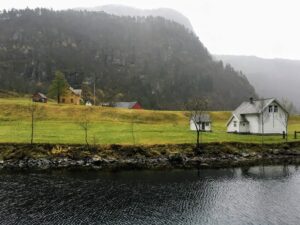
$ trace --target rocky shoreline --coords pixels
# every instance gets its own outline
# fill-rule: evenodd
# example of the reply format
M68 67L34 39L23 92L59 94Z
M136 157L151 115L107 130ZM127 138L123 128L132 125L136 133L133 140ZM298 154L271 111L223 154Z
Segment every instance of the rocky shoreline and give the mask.
M287 165L291 164L300 165L300 142L293 142L281 144L271 144L262 146L257 144L225 143L215 143L203 144L200 149L195 149L194 145L190 144L174 145L132 146L111 145L90 147L79 145L62 145L40 144L29 145L25 144L0 144L0 170L37 170L60 169L82 169L105 170L116 170L159 169L182 169L244 167L260 165L275 165L273 164Z

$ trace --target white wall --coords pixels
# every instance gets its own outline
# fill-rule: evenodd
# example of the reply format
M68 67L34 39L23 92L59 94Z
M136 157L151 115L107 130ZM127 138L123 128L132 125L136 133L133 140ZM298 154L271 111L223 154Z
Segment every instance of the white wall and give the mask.
M259 119L259 115L257 114L250 114L245 116L247 121L249 122L249 132L252 133L259 133L260 124Z
M228 123L227 132L239 132L239 122L236 117L233 117L229 124ZM236 121L236 127L234 127L234 121Z
M208 125L205 125L205 130L208 131L212 131L212 123L208 123Z
M195 131L197 130L194 122L192 121L194 120L190 120L190 130Z
M271 105L275 106L276 104L278 108L278 112L269 112L269 108L267 107L264 112L264 134L282 134L284 130L285 133L286 131L286 123L287 115L285 111L278 105L275 102ZM262 133L262 129L261 122L260 120L260 127L259 132ZM261 120L261 116L260 114L260 118Z
M249 133L249 123L245 122L240 122L239 128L239 132L242 133Z
M195 131L197 130L195 124L193 120L190 120L190 130ZM208 123L208 125L205 125L205 131L211 131L212 130L211 127L211 123ZM202 127L203 126L200 126L200 131ZM197 125L198 127L198 124Z

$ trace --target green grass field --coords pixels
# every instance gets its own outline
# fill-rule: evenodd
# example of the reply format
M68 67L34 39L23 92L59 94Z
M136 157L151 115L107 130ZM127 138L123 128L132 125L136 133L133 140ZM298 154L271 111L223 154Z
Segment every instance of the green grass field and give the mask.
M34 142L39 143L53 143L80 144L85 142L84 135L84 131L79 124L82 119L86 117L90 121L88 133L90 143L105 144L155 144L190 143L195 142L196 133L189 130L189 124L188 113L177 111L130 110L100 107L93 107L66 105L59 105L53 102L45 104L39 104L38 117L35 128ZM30 142L31 126L31 119L28 107L31 103L30 99L22 98L0 98L0 142L11 142L26 143ZM211 112L213 123L213 132L209 133L203 133L202 138L203 142L242 142L261 143L261 136L249 135L227 134L225 125L231 114L230 112ZM293 132L300 129L300 116L292 116L289 122L289 140L294 141L293 136ZM265 143L272 143L283 142L282 136L264 136Z

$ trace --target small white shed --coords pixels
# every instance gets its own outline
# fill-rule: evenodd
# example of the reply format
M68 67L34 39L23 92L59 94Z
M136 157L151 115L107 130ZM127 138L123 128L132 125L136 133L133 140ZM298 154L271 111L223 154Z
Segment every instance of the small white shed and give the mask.
M85 105L88 106L92 106L92 105L91 101L86 101Z
M203 132L211 132L212 130L212 122L210 116L210 115L205 113L205 114L196 115L192 115L190 119L190 130L195 131L199 130Z

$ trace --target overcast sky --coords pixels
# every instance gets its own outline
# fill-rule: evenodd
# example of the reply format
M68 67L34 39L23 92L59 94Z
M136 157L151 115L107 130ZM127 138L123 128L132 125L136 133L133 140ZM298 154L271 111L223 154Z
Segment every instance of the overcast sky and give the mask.
M299 25L300 19L300 0L146 0L61 0L0 0L0 9L19 8L24 8L28 6L29 8L42 7L57 9L64 9L78 7L91 7L109 4L120 4L147 9L165 7L174 9L182 13L189 18L196 32L201 40L211 53L216 54L253 55L268 58L281 58L300 59L300 29Z

